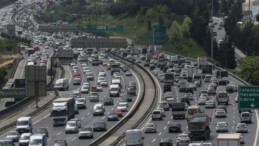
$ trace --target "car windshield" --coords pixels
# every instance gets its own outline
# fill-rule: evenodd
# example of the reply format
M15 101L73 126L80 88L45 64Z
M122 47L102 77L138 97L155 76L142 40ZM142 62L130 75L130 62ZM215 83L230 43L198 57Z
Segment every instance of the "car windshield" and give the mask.
M77 99L77 101L81 102L85 102L85 99Z
M68 123L67 124L67 125L72 127L76 126L76 123L74 122L70 122Z
M17 121L17 125L28 125L30 123L27 121Z
M42 140L40 139L31 139L29 143L29 145L41 145L42 144Z

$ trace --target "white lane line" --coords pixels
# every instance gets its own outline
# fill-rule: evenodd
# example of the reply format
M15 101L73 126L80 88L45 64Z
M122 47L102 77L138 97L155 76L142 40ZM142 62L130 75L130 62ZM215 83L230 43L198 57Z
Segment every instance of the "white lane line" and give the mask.
M102 119L105 119L105 116L103 116Z
M166 127L166 125L164 128L165 131Z
M87 113L88 116L90 113Z
M256 134L254 140L254 145L252 146L257 146L258 133L259 129L259 121L258 112L256 110L254 111L256 115L256 123L257 121L256 130Z
M86 117L82 117L81 120L82 120Z
M51 138L50 138L46 141L51 141L53 139Z
M170 121L168 121L167 124L170 124Z
M61 134L62 132L63 131L60 132L56 134L57 136Z
M33 125L36 124L42 120L48 117L49 116L51 115L49 114L47 114L47 115L38 120L33 123Z
M155 137L152 141L152 143L156 141L156 139Z
M142 132L144 129L144 127L142 127L141 130Z
M70 141L74 141L77 137L75 137Z
M161 132L157 135L161 135L162 133Z
M173 116L171 116L170 119L173 119Z

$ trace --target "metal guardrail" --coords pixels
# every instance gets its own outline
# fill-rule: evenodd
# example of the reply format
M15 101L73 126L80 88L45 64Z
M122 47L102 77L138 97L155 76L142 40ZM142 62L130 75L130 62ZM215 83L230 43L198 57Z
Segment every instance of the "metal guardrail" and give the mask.
M17 68L21 60L25 58L23 56L19 58L14 60L13 65L14 63L14 67L11 72L10 78L13 78L15 74Z
M90 146L96 146L105 140L111 135L114 133L130 119L137 111L142 103L142 102L144 99L145 93L145 89L141 98L141 99L138 103L135 109L124 119L123 119L101 137L96 140L92 143L91 142ZM157 98L155 97L151 105L148 110L141 119L138 120L131 128L133 129L137 127L149 114L155 106L157 101ZM137 64L134 65L136 65L148 74L152 81L154 85L155 89L155 95L153 96L157 96L157 90L155 82L152 76L146 70L146 69L141 66ZM114 58L120 59L123 63L127 65L125 62L130 62L128 63L134 64L134 62L127 60L121 57L114 54L110 54L110 55L116 57ZM125 132L115 140L110 146L113 146L119 143L125 136ZM141 76L136 69L129 65L128 65L130 68L140 75L141 78L144 81L143 77ZM144 90L145 88L145 81L144 83Z

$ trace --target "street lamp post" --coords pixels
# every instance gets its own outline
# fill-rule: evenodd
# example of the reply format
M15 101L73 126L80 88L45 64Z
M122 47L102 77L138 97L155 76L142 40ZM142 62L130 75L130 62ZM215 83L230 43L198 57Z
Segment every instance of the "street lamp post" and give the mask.
M213 18L213 0L212 0L212 4L211 13L212 20L211 31L211 58L213 61L214 56L213 52L214 54L214 51L213 46L214 48L213 39L213 30L214 26L212 25L214 25Z

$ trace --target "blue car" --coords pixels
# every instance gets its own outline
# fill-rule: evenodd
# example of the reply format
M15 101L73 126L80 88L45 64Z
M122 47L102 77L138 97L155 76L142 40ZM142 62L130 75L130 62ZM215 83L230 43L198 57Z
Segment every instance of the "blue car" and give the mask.
M118 115L114 112L109 112L111 113L107 114L107 121L118 121L119 119Z

